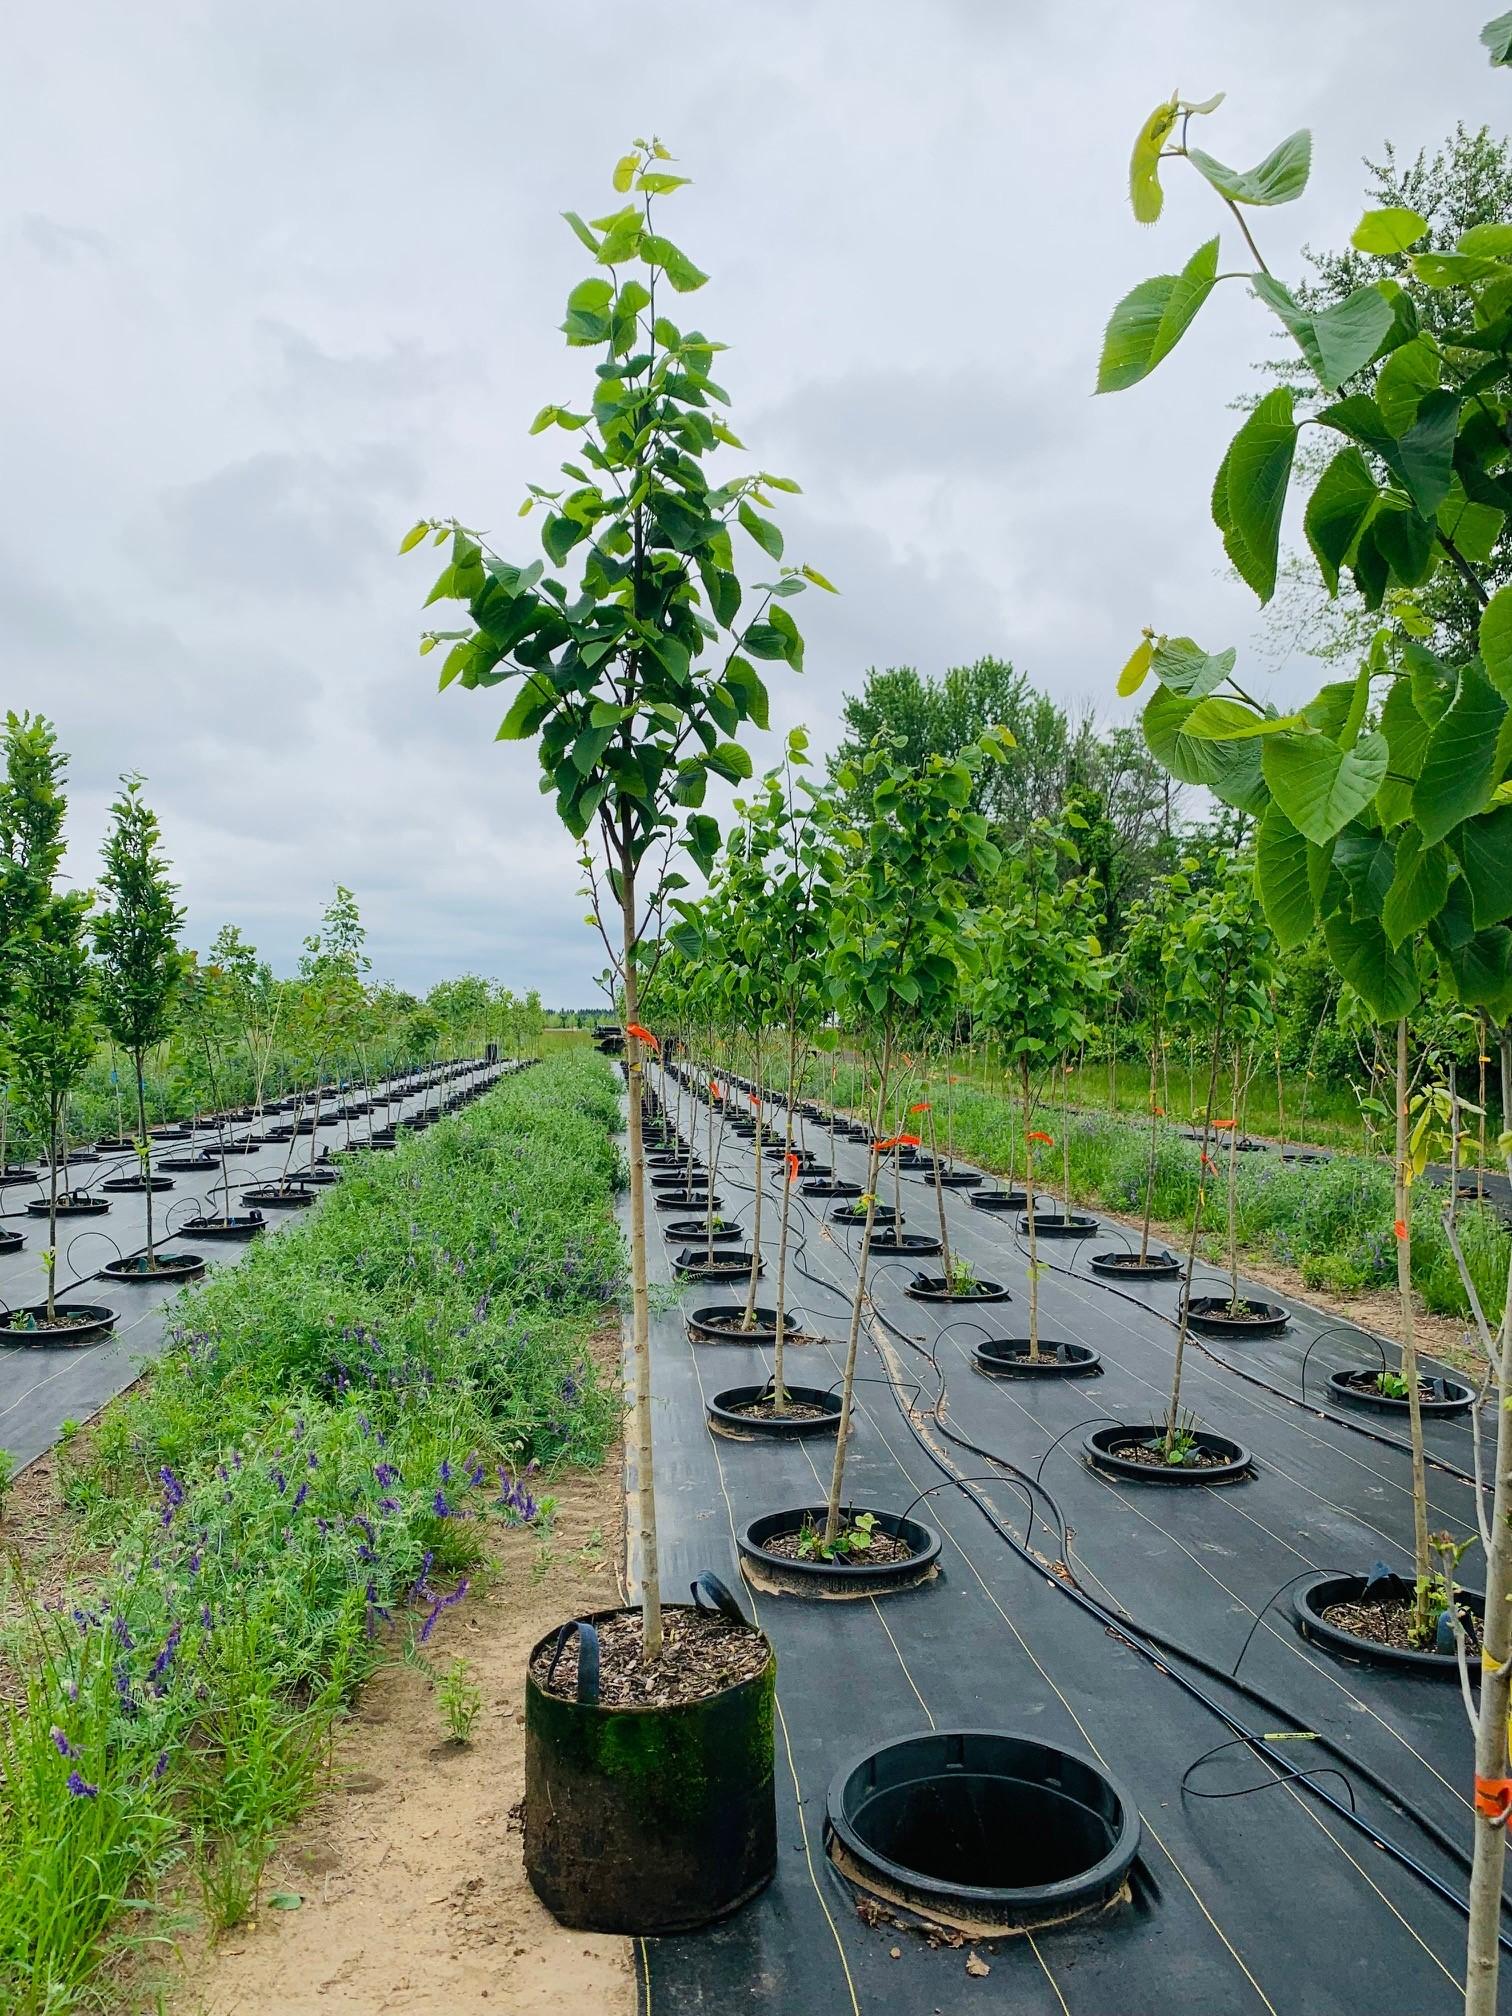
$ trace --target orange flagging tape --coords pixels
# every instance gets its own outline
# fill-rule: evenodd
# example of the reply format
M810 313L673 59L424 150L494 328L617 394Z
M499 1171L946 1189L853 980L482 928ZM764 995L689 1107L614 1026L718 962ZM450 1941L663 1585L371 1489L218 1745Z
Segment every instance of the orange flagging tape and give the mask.
M1512 1815L1512 1778L1505 1777L1487 1778L1477 1773L1474 1779L1474 1806L1478 1816L1504 1824Z

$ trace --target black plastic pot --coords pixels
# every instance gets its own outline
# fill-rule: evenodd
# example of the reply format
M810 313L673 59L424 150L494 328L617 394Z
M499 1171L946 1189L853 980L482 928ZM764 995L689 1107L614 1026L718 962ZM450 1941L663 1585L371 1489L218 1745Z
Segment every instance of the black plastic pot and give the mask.
M68 1218L105 1215L111 1208L108 1199L94 1197L89 1192L60 1192L56 1206L56 1215L60 1218ZM51 1215L48 1198L28 1200L25 1209L30 1216L46 1219Z
M1091 1256L1089 1266L1094 1273L1107 1278L1121 1278L1139 1281L1167 1280L1180 1276L1181 1264L1175 1255L1163 1250L1150 1252L1142 1262L1137 1251L1109 1251Z
M34 1168L24 1165L6 1165L0 1172L0 1187L6 1187L37 1182L41 1180L39 1172Z
M704 1193L674 1192L657 1192L652 1199L656 1210L676 1210L686 1212L707 1213L711 1207L716 1213L722 1209L724 1200L717 1192L711 1197Z
M133 1138L121 1136L98 1139L94 1145L101 1153L112 1153L131 1152L135 1146Z
M869 1253L874 1257L893 1257L924 1258L939 1254L943 1250L938 1234L913 1233L884 1226L873 1232Z
M674 1272L681 1278L691 1280L721 1280L749 1278L753 1256L748 1250L729 1248L719 1250L710 1258L705 1250L687 1248L677 1255L673 1262ZM758 1275L764 1272L764 1261L758 1259L756 1269Z
M972 1348L974 1369L990 1377L1023 1377L1076 1378L1100 1373L1102 1361L1098 1353L1082 1345L1040 1339L1038 1359L1030 1358L1030 1347L1028 1338L987 1338Z
M1069 1214L1060 1212L1047 1214L1035 1211L1033 1230L1037 1239L1080 1239L1088 1236L1098 1230L1098 1220L1090 1215L1073 1212ZM1020 1234L1027 1235L1030 1230L1030 1214L1026 1213L1020 1218L1018 1227Z
M837 1868L857 1886L933 1921L973 1934L1052 1924L1107 1906L1122 1893L1141 1840L1138 1810L1129 1793L1089 1758L1033 1738L989 1730L938 1729L897 1740L854 1758L839 1770L828 1788L825 1845Z
M783 1382L788 1399L823 1410L817 1417L781 1414L753 1415L740 1410L773 1398L771 1380L762 1385L737 1386L717 1393L707 1403L706 1410L711 1430L729 1439L786 1441L836 1433L840 1412L840 1397L837 1392Z
M247 1242L263 1231L267 1222L261 1211L254 1210L244 1213L224 1213L190 1217L178 1229L179 1234L199 1239L211 1238L235 1242Z
M241 1192L241 1200L244 1205L260 1210L277 1209L299 1209L311 1207L315 1201L314 1193L309 1188L294 1184L275 1183L248 1187Z
M965 1289L953 1289L944 1276L937 1274L918 1274L907 1285L904 1292L912 1299L923 1302L965 1305L1002 1302L1012 1299L1004 1283L984 1278Z
M0 1227L0 1255L7 1255L21 1250L25 1243L25 1234Z
M312 1168L306 1167L291 1172L288 1181L292 1184L302 1187L328 1187L341 1181L341 1172L336 1167L324 1167Z
M165 1175L154 1175L148 1178L136 1175L103 1180L98 1187L102 1190L114 1194L141 1195L150 1190L155 1194L171 1191L174 1187L172 1179Z
M686 1320L690 1334L700 1341L743 1345L762 1345L774 1342L776 1335L776 1309L758 1304L754 1311L754 1325L750 1330L734 1331L718 1319L743 1313L743 1305L736 1303L704 1305L690 1313ZM801 1331L801 1323L790 1311L784 1322L785 1336L790 1338ZM748 1257L744 1273L749 1274Z
M1452 1652L1422 1651L1392 1647L1354 1634L1326 1621L1322 1613L1337 1603L1362 1601L1371 1578L1355 1574L1318 1573L1297 1584L1292 1593L1293 1619L1304 1638L1338 1656L1359 1663L1452 1682L1458 1678L1458 1661ZM1484 1618L1484 1597L1475 1591L1456 1591L1458 1605L1480 1621ZM1411 1597L1413 1585L1407 1577L1389 1576L1384 1579L1399 1600ZM1467 1664L1472 1680L1479 1676L1480 1656L1467 1647Z
M861 1184L841 1179L816 1177L811 1179L800 1179L799 1188L802 1195L809 1198L841 1200L857 1198L863 1194Z
M160 1157L157 1165L160 1169L176 1172L194 1172L203 1173L217 1169L220 1165L218 1156L202 1151L168 1155Z
M690 1218L670 1221L662 1226L663 1236L671 1243L680 1243L695 1246L701 1242L726 1243L744 1236L744 1228L735 1222L716 1226L711 1232L703 1219Z
M683 1190L707 1181L707 1170L705 1166L695 1161L690 1168L684 1163L678 1167L654 1173L650 1179L652 1188L659 1191L668 1190Z
M1029 1194L1021 1188L976 1191L968 1200L972 1207L990 1213L1016 1211L1024 1211L1029 1205Z
M1289 1318L1286 1306L1251 1298L1240 1298L1246 1314L1234 1314L1227 1296L1187 1297L1184 1306L1188 1327L1199 1334L1221 1338L1265 1337L1279 1334L1286 1329Z
M1362 1377L1373 1381L1380 1371L1378 1366L1351 1366L1332 1373L1328 1381L1330 1392L1336 1400L1381 1411L1405 1415L1410 1412L1410 1400L1405 1396L1397 1398L1384 1393L1374 1386L1354 1387L1348 1383L1350 1379ZM1473 1390L1457 1381L1443 1377L1419 1375L1432 1390L1432 1397L1420 1397L1420 1412L1425 1418L1451 1416L1468 1411L1476 1403Z
M866 1224L868 1212L866 1207L842 1205L830 1211L830 1223L860 1228ZM874 1225L890 1225L899 1221L896 1207L878 1203L872 1210L872 1221Z
M525 1705L524 1861L531 1886L559 1922L575 1930L646 1936L690 1930L727 1915L767 1886L776 1866L774 1763L775 1654L757 1676L702 1701L671 1707L601 1706L587 1686L580 1651L579 1699L568 1700L544 1690L528 1670ZM560 1634L549 1634L533 1649L530 1668ZM608 1610L586 1621L599 1625L617 1613Z
M193 1129L186 1125L165 1125L149 1130L150 1139L158 1141L185 1141L192 1137Z
M941 1536L924 1522L875 1510L876 1528L906 1542L914 1551L906 1560L867 1565L864 1554L840 1561L802 1560L771 1552L765 1543L776 1537L797 1533L806 1519L822 1527L825 1517L824 1505L788 1509L759 1517L747 1524L738 1537L742 1573L755 1587L769 1594L787 1594L825 1600L846 1600L899 1593L931 1580L938 1572ZM846 1506L842 1516L848 1521L875 1508Z
M117 1314L106 1306L58 1301L56 1305L59 1318L73 1319L53 1329L28 1329L22 1319L33 1318L39 1325L46 1322L46 1302L0 1313L0 1340L37 1348L71 1348L98 1341L111 1333Z
M191 1253L157 1254L152 1270L147 1270L145 1254L107 1262L99 1271L102 1276L112 1281L143 1285L155 1283L181 1283L197 1279L205 1272L206 1263L202 1256Z
M1252 1456L1246 1448L1229 1438L1204 1430L1195 1430L1193 1439L1200 1450L1223 1459L1221 1464L1206 1466L1148 1464L1117 1453L1119 1447L1137 1442L1159 1440L1165 1432L1160 1424L1135 1423L1101 1426L1083 1438L1082 1449L1092 1466L1123 1481L1160 1486L1181 1486L1223 1484L1247 1479L1252 1473Z

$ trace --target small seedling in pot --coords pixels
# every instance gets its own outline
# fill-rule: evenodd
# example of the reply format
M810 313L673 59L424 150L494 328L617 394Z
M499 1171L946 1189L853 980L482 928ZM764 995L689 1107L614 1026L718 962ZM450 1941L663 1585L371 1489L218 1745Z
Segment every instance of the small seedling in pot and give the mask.
M975 1269L970 1261L957 1255L951 1255L947 1286L951 1295L964 1296L976 1293L980 1286L980 1281Z
M437 1683L436 1696L450 1742L459 1747L470 1744L473 1729L483 1705L482 1693L474 1679L470 1661L457 1656Z
M852 1554L864 1553L872 1546L876 1515L867 1511L841 1527L831 1542L826 1543L822 1528L811 1519L805 1518L797 1538L798 1558L805 1560L839 1561Z
M1375 1382L1380 1393L1385 1397L1395 1400L1404 1400L1408 1398L1409 1389L1407 1381L1401 1373L1384 1369L1377 1377Z

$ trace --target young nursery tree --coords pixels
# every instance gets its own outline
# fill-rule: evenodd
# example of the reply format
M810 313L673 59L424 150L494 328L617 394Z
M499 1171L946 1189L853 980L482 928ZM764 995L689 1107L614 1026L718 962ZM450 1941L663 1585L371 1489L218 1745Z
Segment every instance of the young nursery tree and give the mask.
M87 936L92 894L82 891L58 891L53 883L61 857L62 779L65 763L50 725L37 720L19 731L30 739L24 762L30 781L32 831L38 843L31 859L39 880L14 967L10 1027L11 1066L24 1106L37 1117L48 1146L50 1169L45 1320L51 1325L59 1320L56 1298L59 1180L65 1169L63 1143L68 1099L94 1055L95 1039Z
M1095 932L1095 889L1082 877L1063 871L1080 866L1075 844L1065 830L1038 820L1003 863L989 902L978 917L979 966L972 998L979 1024L996 1038L1019 1093L1025 1161L1029 1251L1029 1357L1039 1359L1039 1320L1034 1147L1037 1140L1052 1146L1051 1136L1033 1125L1035 1106L1045 1078L1087 1039L1095 1006L1108 985L1108 967ZM1072 1208L1068 1189L1063 1209Z
M3 732L4 771L0 776L0 1172L7 1166L12 1083L15 1066L13 1027L25 950L51 898L52 881L63 854L62 834L65 806L61 783L65 760L57 748L55 732L44 717L8 713Z
M145 1061L148 1052L170 1034L187 962L176 941L184 919L161 847L159 821L141 796L141 778L123 777L123 791L111 808L111 826L104 843L100 883L106 906L93 917L96 998L100 1023L131 1060L136 1101L138 1155L144 1179L150 1175L150 1141L146 1109ZM153 1188L145 1182L147 1272L155 1268Z
M802 668L803 645L787 602L810 584L829 586L813 568L783 564L783 535L770 515L770 492L796 490L793 481L754 471L712 485L705 465L722 449L744 452L723 414L729 396L712 375L719 343L672 320L673 299L701 289L707 277L658 227L657 206L688 180L670 171L665 146L638 140L613 171L619 207L590 224L570 212L566 220L598 269L570 292L564 328L569 347L598 353L587 405L547 404L535 417L533 433L557 427L576 439L576 458L562 464L569 488L528 485L522 515L540 508L543 558L511 565L456 521L422 521L403 541L406 551L433 530L452 550L429 599L466 602L469 626L424 637L422 652L448 641L440 684L476 688L519 682L498 737L537 740L543 783L571 837L598 850L590 878L594 914L625 1001L639 1544L645 1658L655 1660L663 1649L654 1498L641 1106L647 1036L640 1021L641 947L669 892L684 881L669 865L679 843L707 873L719 840L716 820L701 810L710 777L738 783L752 774L750 758L734 737L744 723L767 726L767 694L753 659ZM735 563L737 529L774 565L748 603Z
M914 1020L940 1022L957 996L961 960L969 955L961 931L972 886L995 871L1000 861L984 816L969 810L974 772L983 759L999 760L1007 742L996 732L951 760L931 755L915 770L901 764L893 737L882 735L858 765L843 765L835 780L839 790L866 809L862 827L836 834L844 867L828 898L831 932L828 987L843 1024L863 1042L874 1077L873 1133L881 1138L893 1076L899 1031ZM899 1143L877 1139L872 1146L865 1215L846 1347L839 1427L821 1546L832 1550L839 1534L841 1495L882 1154Z
M1404 204L1366 212L1351 241L1363 254L1403 254L1410 278L1437 298L1429 318L1395 277L1373 278L1326 307L1307 307L1268 269L1244 212L1299 196L1308 176L1310 136L1294 133L1254 170L1239 174L1188 143L1191 119L1215 108L1171 98L1147 121L1135 150L1131 190L1141 219L1159 216L1161 159L1183 158L1218 192L1252 259L1251 290L1297 342L1296 382L1275 387L1251 410L1222 460L1212 510L1230 562L1263 603L1275 594L1280 534L1300 425L1317 425L1340 442L1307 502L1303 531L1330 593L1347 572L1365 606L1385 618L1357 672L1285 715L1256 701L1234 678L1235 652L1206 653L1189 639L1143 636L1119 682L1127 694L1153 672L1159 683L1143 714L1146 738L1167 769L1259 819L1257 873L1265 911L1283 951L1302 945L1320 923L1331 962L1380 1022L1396 1027L1398 1268L1405 1315L1411 1312L1407 1020L1420 998L1419 942L1425 933L1448 992L1500 1026L1512 1016L1512 814L1505 787L1512 762L1512 586L1491 587L1499 539L1512 507L1507 442L1512 409L1512 227L1500 220L1473 225L1450 248L1422 249L1430 220ZM1481 1333L1498 1395L1493 1511L1486 1530L1485 1628L1476 1738L1476 1817L1466 1995L1470 2016L1491 2016L1496 2007L1512 1672L1512 1366L1507 1322ZM1098 389L1119 390L1144 378L1179 341L1219 279L1216 235L1175 275L1146 281L1115 308L1104 345ZM1417 593L1450 569L1467 595L1479 651L1451 662L1424 647L1436 624ZM1504 15L1483 34L1495 63L1506 64L1512 27ZM1427 1502L1414 1475L1419 1589ZM1418 1424L1409 1329L1403 1353L1416 1444ZM1339 393L1368 370L1371 390Z

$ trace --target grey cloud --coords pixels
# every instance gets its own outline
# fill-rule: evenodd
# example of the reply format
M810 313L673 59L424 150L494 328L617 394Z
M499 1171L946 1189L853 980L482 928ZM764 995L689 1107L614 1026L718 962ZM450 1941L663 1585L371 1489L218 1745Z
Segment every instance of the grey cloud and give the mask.
M40 213L29 213L21 219L20 231L25 243L48 264L62 266L74 265L81 257L102 258L109 256L109 242L103 234L88 227L63 225Z

